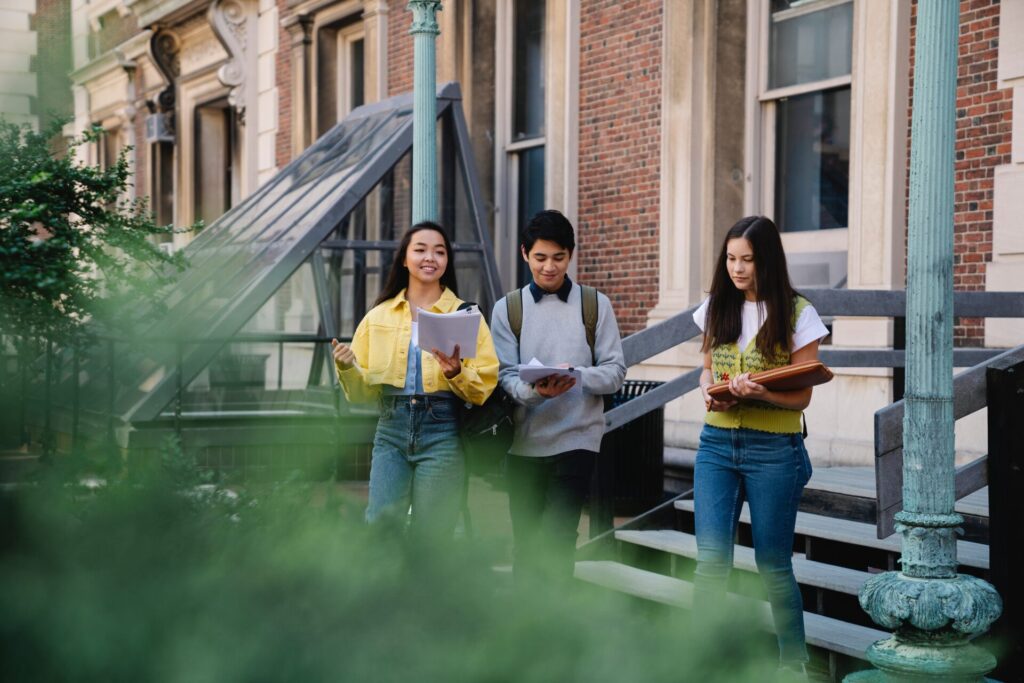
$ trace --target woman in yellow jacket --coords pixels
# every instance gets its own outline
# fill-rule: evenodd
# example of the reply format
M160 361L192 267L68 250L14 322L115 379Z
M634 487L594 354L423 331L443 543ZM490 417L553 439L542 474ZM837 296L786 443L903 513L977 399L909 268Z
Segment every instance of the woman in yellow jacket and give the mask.
M437 349L421 350L418 346L418 309L442 314L456 311L462 302L456 295L456 279L451 243L440 225L423 221L410 228L401 241L381 295L358 326L350 346L332 340L336 370L347 399L354 402L379 401L380 411L372 453L367 521L373 522L390 515L402 521L412 504L412 528L426 533L451 535L462 503L465 464L458 437L459 403L483 404L496 386L499 364L488 327L482 320L474 355L464 360L457 345L451 357Z

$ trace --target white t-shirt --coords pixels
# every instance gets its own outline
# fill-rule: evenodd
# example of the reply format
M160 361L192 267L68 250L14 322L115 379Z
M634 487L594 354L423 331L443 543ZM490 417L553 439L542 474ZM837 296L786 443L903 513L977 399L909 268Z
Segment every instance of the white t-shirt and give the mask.
M792 339L791 354L814 341L819 340L828 335L829 333L813 306L809 304L804 307L797 321ZM741 334L736 342L741 350L745 349L750 341L755 338L766 316L766 307L764 302L753 302L745 301L743 305ZM700 329L704 332L709 299L706 298L692 316L694 321Z

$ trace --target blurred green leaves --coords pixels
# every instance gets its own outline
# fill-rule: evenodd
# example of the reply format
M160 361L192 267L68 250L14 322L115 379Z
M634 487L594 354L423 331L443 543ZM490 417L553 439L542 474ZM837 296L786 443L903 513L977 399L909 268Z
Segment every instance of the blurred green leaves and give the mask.
M543 584L526 591L514 588L509 575L493 571L472 542L406 538L397 528L363 526L360 504L301 483L281 483L258 489L225 491L184 473L189 469L168 460L96 489L59 476L2 497L0 562L0 669L6 681L493 681L526 682L571 681L755 681L775 670L773 644L762 635L755 636L741 615L725 626L710 620L700 629L690 629L686 614L657 611L597 589L555 592Z
M0 253L0 332L45 337L62 343L82 330L84 323L92 318L114 329L139 302L148 300L159 287L171 281L183 264L182 255L163 253L152 238L173 233L173 227L155 225L145 199L128 199L131 179L126 150L106 169L80 162L87 144L97 141L104 133L99 127L63 144L60 120L41 133L0 120Z

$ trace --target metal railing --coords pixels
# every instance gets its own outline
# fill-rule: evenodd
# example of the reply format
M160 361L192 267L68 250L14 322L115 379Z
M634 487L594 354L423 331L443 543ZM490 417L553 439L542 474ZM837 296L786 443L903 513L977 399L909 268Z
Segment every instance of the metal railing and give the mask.
M894 320L894 348L841 348L821 346L818 358L832 367L893 368L893 396L901 400L903 391L904 343L906 291L871 290L806 289L800 291L815 307L819 315L827 317L888 317ZM880 537L891 534L892 516L902 502L902 400L897 401L876 413L876 478L878 482L878 526ZM631 367L700 335L700 330L693 321L694 306L664 321L623 339L623 348L627 366ZM1021 346L1013 350L962 347L954 349L954 366L972 368L955 379L956 417L962 417L985 406L984 374L987 364L1021 352ZM607 433L698 388L701 368L697 367L681 374L647 393L605 413ZM1024 292L955 292L954 297L954 316L976 318L1024 318ZM975 461L958 472L957 498L985 486L984 462Z

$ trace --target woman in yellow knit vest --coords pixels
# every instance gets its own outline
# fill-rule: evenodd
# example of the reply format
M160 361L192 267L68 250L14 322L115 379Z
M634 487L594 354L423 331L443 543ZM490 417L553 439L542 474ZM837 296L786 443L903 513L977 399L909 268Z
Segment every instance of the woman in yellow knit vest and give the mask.
M401 240L381 295L357 327L350 345L331 340L336 369L344 394L352 402L378 402L380 413L372 449L367 522L389 517L403 524L412 503L411 527L417 532L444 537L452 535L463 498L464 461L458 438L459 403L483 404L496 387L499 365L488 326L481 320L476 347L463 354L457 344L451 357L437 349L420 349L418 334L418 310L449 314L459 309L453 251L448 236L440 226L427 220L411 227Z
M780 652L780 669L802 677L807 659L801 595L792 570L793 537L798 503L812 470L802 437L802 411L810 403L811 388L777 393L749 380L750 373L817 358L819 340L829 333L812 306L791 287L780 234L769 218L755 216L741 219L727 233L714 272L709 296L692 317L704 333L704 368L701 378L701 388L707 411L695 465L695 529L698 547L694 614L700 614L721 604L733 558L733 543L739 514L744 501L749 505L756 560L771 606ZM708 386L719 381L728 381L734 398L717 402L708 393Z

